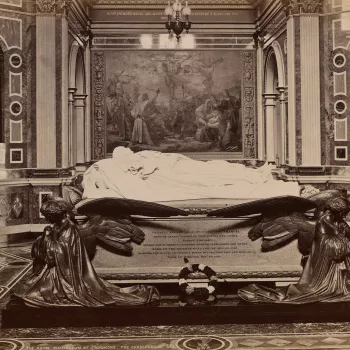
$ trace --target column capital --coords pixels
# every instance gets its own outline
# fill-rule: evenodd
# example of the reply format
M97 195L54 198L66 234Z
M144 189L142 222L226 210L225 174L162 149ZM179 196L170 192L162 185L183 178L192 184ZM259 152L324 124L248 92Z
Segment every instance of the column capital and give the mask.
M322 0L281 0L283 6L285 10L287 16L304 13L309 13L307 14L313 13L318 14L321 12L322 8Z
M74 95L77 90L77 88L68 88L69 95L68 100L68 102L73 103L74 101Z
M87 95L85 94L74 94L74 104L76 108L81 108L85 107L85 102Z
M264 102L265 107L268 106L276 107L275 106L275 104L278 97L278 94L266 93L264 94L263 95L264 99L265 103Z
M85 100L87 96L87 94L74 94L74 99L77 100Z
M277 87L277 91L278 90L280 94L279 99L280 102L285 102L285 91L286 91L285 87Z
M58 14L67 15L67 13L73 1L71 0L36 0L35 3L36 4L37 14L46 15L53 15Z

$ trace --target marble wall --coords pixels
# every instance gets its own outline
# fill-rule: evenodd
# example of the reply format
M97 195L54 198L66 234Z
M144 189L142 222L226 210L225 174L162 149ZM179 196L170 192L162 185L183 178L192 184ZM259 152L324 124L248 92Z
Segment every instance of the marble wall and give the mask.
M342 166L346 165L350 165L349 153L350 137L349 124L350 90L350 60L349 43L350 27L345 25L350 19L339 12L347 10L348 0L329 0L325 2L323 11L325 15L321 19L320 23L321 37L320 54L321 68L321 109L322 131L322 164Z
M20 168L24 168L33 166L33 160L31 152L27 149L32 149L33 135L35 135L35 122L33 122L32 95L33 88L32 70L35 59L35 53L33 47L33 26L35 26L35 17L31 15L33 5L28 2L17 1L15 2L2 2L0 5L0 22L1 32L0 45L4 55L3 64L4 79L3 90L3 113L4 121L5 165L7 169Z

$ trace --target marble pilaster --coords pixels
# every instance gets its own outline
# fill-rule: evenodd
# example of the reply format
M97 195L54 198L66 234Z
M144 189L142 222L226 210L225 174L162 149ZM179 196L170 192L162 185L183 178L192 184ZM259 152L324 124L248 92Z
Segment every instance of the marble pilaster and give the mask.
M69 108L69 92L68 88L69 82L69 69L68 54L69 50L68 37L68 23L67 19L64 15L62 18L62 31L61 35L62 45L62 77L61 88L62 112L61 116L62 126L62 167L66 169L69 165Z
M321 165L321 133L320 110L320 68L319 29L319 15L315 14L302 14L300 18L300 53L301 65L300 69L301 77L301 116L302 138L302 166L317 166Z
M288 160L288 164L292 166L296 166L296 97L295 62L295 36L294 21L294 17L290 16L287 21L287 50L288 54L287 61L287 74L288 96Z
M55 20L51 14L42 13L36 17L36 131L37 153L37 168L56 168L56 60L55 39L56 35Z

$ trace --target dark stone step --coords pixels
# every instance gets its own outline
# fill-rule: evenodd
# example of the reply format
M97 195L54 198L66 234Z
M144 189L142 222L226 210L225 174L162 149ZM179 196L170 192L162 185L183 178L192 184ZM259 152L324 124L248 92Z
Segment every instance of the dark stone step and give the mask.
M94 308L76 307L64 307L34 308L25 306L17 302L10 301L2 312L2 328L41 328L64 327L96 327L174 325L194 325L227 324L301 323L338 322L350 322L350 303L319 303L303 305L268 304L248 304L242 303L233 298L220 299L213 305L179 306L177 298L170 298L163 301L157 306L113 307Z

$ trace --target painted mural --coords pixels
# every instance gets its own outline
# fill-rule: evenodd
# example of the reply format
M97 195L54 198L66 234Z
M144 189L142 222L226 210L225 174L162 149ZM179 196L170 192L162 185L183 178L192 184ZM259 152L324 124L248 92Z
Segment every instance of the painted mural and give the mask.
M130 147L135 151L149 149L166 152L242 152L242 121L241 102L243 59L241 51L152 51L106 52L105 94L107 141L107 153L111 153L115 147L121 145Z

